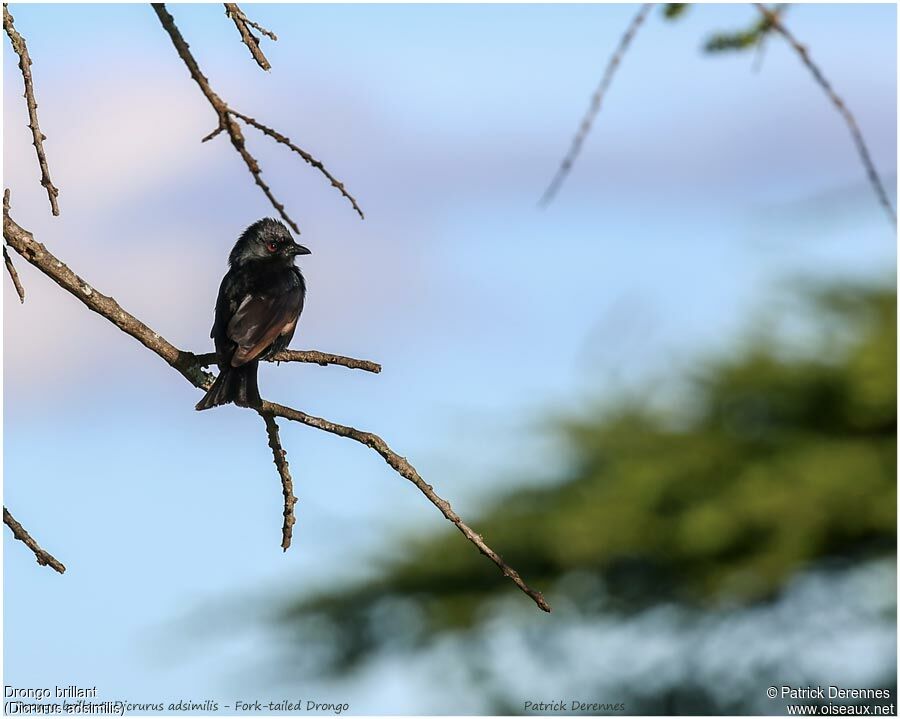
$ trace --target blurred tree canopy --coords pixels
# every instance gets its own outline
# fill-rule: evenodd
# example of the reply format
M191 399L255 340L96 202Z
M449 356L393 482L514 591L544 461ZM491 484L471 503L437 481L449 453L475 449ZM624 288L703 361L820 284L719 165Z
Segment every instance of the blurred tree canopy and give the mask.
M774 598L796 571L830 560L850 562L894 553L896 538L896 290L846 285L806 290L803 295L815 331L804 349L790 349L771 332L744 343L732 356L702 361L686 383L688 401L661 411L646 408L649 403L620 399L585 416L560 422L567 467L552 485L517 490L499 498L474 526L555 605L563 598L585 612L598 611L591 583L570 580L587 575L604 583L605 610L632 611L666 600L696 607L749 604ZM492 565L449 531L405 544L403 556L387 562L377 580L289 604L278 616L279 627L291 629L301 645L326 637L333 668L350 666L390 641L413 640L476 626L487 604L499 598L534 613L527 597L518 596Z

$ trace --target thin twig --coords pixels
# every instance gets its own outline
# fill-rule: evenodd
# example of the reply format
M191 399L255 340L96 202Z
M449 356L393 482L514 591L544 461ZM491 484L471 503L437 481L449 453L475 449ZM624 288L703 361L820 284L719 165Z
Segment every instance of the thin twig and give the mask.
M195 354L180 350L127 312L112 298L101 294L88 285L12 219L6 210L4 216L4 237L9 245L27 261L92 310L104 317L159 356L196 387L205 390L212 384L212 376L202 371ZM300 422L308 426L356 441L376 451L396 471L415 485L467 539L500 568L504 575L508 577L544 611L550 611L550 607L540 592L531 589L513 569L455 514L447 501L438 496L406 459L398 455L377 435L306 414L298 410L264 400L259 410L272 416Z
M251 31L249 26L252 24L258 28L259 26L251 22L237 4L233 3L224 3L227 16L231 18L238 30L244 43L248 48L253 58L262 69L268 71L271 67L270 63L262 52L259 46L259 39ZM278 40L273 34L267 32L266 34L273 39Z
M263 35L265 35L273 41L278 41L278 38L275 33L267 29L258 23L252 20L241 10L241 14L243 19L246 24L255 29Z
M281 444L278 427L273 415L260 411L259 413L265 423L268 436L268 443L273 453L274 463L282 481L284 503L282 537L282 547L285 553L290 546L292 538L292 529L295 522L294 509L297 499L293 492L293 483L286 456L286 452Z
M60 190L53 185L50 175L49 168L44 148L43 141L47 139L40 129L37 113L37 107L31 70L32 63L25 40L15 29L13 16L9 13L7 4L3 3L3 21L4 29L11 42L13 49L19 57L19 67L23 77L26 103L29 116L29 128L32 132L33 144L35 148L41 173L41 184L47 191L51 207L52 214L56 216L60 215L57 199Z
M4 243L3 250L4 261L7 270L13 282L16 291L20 299L20 303L24 303L25 299L25 291L22 285L17 272L13 264L12 259L8 252L6 245ZM10 196L10 192L7 187L3 194L3 211L6 215L9 210Z
M317 364L321 366L338 365L353 369L357 369L379 374L382 368L380 364L369 360L359 359L312 350L283 350L266 359L272 362L296 362ZM216 362L217 356L214 352L195 356L198 365L205 367L210 366Z
M600 110L605 95L613 79L623 57L638 30L653 7L655 3L644 3L629 24L621 38L618 46L608 62L601 81L591 99L590 105L572 142L570 149L562 161L559 169L544 193L539 203L545 206L552 200L565 180L580 152L582 146L591 129L593 122Z
M853 115L843 100L835 91L821 70L811 59L808 49L795 38L782 23L778 14L770 10L763 3L754 3L757 9L776 31L782 35L795 51L845 121L855 144L859 156L865 168L869 181L878 200L888 215L896 232L896 212L876 169L865 141Z
M752 68L753 72L757 73L761 70L765 54L766 41L770 34L771 25L770 23L767 30L761 30L759 39L757 43L756 51ZM776 17L780 17L789 5L785 3L776 4L772 12Z
M40 547L37 543L24 528L11 514L5 506L3 508L3 518L4 522L11 530L16 539L23 542L34 554L38 563L43 566L49 566L57 572L61 574L65 573L66 569L64 565L52 555Z
M261 176L262 172L257 160L246 148L244 136L235 117L245 117L236 113L212 88L208 80L201 70L188 45L176 25L172 16L163 3L154 3L152 6L165 30L168 34L178 54L188 69L191 76L200 88L217 115L218 125L203 141L208 141L222 132L227 132L232 144L245 163L255 182L284 221L299 235L299 227L288 215L283 204L279 202ZM354 200L321 164L307 160L311 164L322 172L341 193L351 201L355 209L359 210ZM257 122L254 126L261 130L263 126ZM283 143L294 149L289 143ZM304 152L297 148L296 152Z
M323 164L309 153L296 145L286 136L248 116L234 110L229 110L230 114L238 118L257 129L277 142L286 146L298 154L310 165L318 169L345 198L349 200L352 206L363 220L364 214L354 197L346 190L344 184L333 177Z
M11 278L21 303L24 303L25 299L25 291L20 281L20 279L5 245L3 246L3 255L6 268Z

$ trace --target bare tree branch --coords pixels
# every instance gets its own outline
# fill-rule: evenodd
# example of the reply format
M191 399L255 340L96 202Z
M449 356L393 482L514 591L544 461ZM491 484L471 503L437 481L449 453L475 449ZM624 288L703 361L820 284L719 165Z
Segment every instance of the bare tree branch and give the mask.
M277 142L286 146L301 156L306 162L320 171L342 195L350 201L355 211L359 214L360 218L364 220L364 214L358 205L355 199L345 188L344 184L335 179L321 162L304 150L293 143L285 136L252 118L234 110L229 110L230 114L259 130L273 139Z
M273 362L296 362L317 364L321 366L338 365L353 369L358 369L378 374L382 371L381 365L375 362L311 350L282 350L266 360ZM217 357L214 352L201 355L196 355L195 360L200 366L207 367L215 363Z
M600 83L591 99L590 105L572 142L570 149L562 161L556 174L542 196L539 204L546 206L554 197L569 173L581 150L583 144L592 127L593 122L600 110L605 95L625 54L638 30L653 7L655 3L644 3L629 24L621 38L617 48L609 60Z
M51 207L52 214L56 216L60 215L57 200L59 190L53 185L43 144L46 137L42 132L39 125L37 113L37 103L35 97L31 68L32 64L24 38L15 29L13 16L9 13L7 4L3 3L3 21L4 29L11 42L13 49L19 57L19 67L23 77L25 91L24 95L29 116L29 127L31 131L41 173L41 184L47 191Z
M63 564L47 551L43 550L24 528L11 514L5 506L3 508L3 516L4 522L11 530L16 539L23 542L34 554L38 563L43 566L49 566L57 572L63 574L66 569Z
M162 3L153 3L153 8L181 58L187 67L191 75L214 109L218 117L218 127L216 132L227 131L234 147L245 163L256 183L282 218L299 234L299 229L295 222L287 215L283 205L274 196L269 187L261 178L261 171L257 161L246 149L245 141L239 126L229 115L227 105L213 90L190 51L188 45L175 24L174 19ZM211 139L212 135L204 139Z
M282 480L282 484L284 500L284 519L282 531L282 547L285 553L290 546L292 538L292 528L295 523L294 509L297 499L293 493L293 483L286 456L286 452L281 444L278 427L273 415L260 411L260 415L264 420L268 437L268 443L273 453L273 457L276 468Z
M411 464L405 458L398 455L377 435L307 414L301 411L264 400L260 411L301 423L308 426L356 441L374 450L399 474L413 483L470 542L499 567L503 574L510 579L544 611L550 612L551 608L541 593L529 587L515 570L504 562L502 558L484 542L483 537L470 528L452 509L451 504L435 493L432 486L426 483Z
M267 71L272 68L269 62L259 47L259 39L250 31L250 25L254 26L273 40L277 40L274 34L268 31L264 31L259 25L250 21L238 5L234 3L224 3L227 16L231 18L238 30L244 43L250 51L251 55L260 67Z
M792 35L781 21L778 13L771 10L761 3L754 3L757 9L776 31L782 35L795 51L837 110L845 120L876 197L888 215L896 232L896 212L876 169L867 146L855 118L843 100L837 94L821 70L810 57L807 47L803 45Z
M202 371L197 355L178 349L150 328L125 311L115 300L96 291L52 254L27 231L20 227L4 210L4 237L9 245L26 260L93 311L108 319L120 329L159 356L196 387L206 390L214 380L210 374ZM398 455L377 435L306 414L298 410L270 402L264 401L258 409L263 413L298 422L317 429L354 440L376 451L396 471L415 485L460 531L471 542L544 611L550 611L550 607L540 592L530 588L514 570L454 513L449 503L437 495L406 459Z
M245 163L253 178L280 216L299 235L299 228L286 212L283 204L279 202L261 176L261 169L257 161L246 148L245 140L240 127L235 119L238 115L228 105L211 87L209 81L203 73L171 16L163 3L154 3L152 6L165 30L168 34L180 58L216 113L218 120L217 128L203 140L208 141L224 131L228 134L232 144ZM341 192L359 212L356 202L326 170L322 164L306 160L322 172ZM289 148L294 149L288 142Z
M96 291L85 281L52 255L28 233L11 220L5 208L4 215L4 237L8 245L28 262L39 269L93 311L107 318L121 330L136 339L181 373L188 381L198 386L209 387L214 377L201 369L192 353L181 351L121 307L115 300Z
M25 292L11 258L4 244L3 251L3 255L7 271L11 278L21 303L24 303L25 299Z

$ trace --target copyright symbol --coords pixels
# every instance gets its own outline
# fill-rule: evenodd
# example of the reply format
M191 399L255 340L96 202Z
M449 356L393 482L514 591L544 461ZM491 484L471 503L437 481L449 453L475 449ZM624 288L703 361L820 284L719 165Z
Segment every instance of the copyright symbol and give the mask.
M776 687L772 686L768 688L766 692L768 697L772 699L776 698L778 693Z

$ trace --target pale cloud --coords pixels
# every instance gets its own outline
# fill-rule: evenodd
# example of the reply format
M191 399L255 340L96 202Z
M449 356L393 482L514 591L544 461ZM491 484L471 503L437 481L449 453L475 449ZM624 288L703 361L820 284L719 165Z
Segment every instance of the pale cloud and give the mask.
M197 162L202 134L198 134L201 99L195 89L177 82L120 86L100 82L78 90L78 112L62 112L72 91L50 86L43 89L48 95L58 88L64 95L62 102L41 103L41 125L48 137L47 150L54 183L61 188L60 202L69 208L78 207L83 211L99 212L159 187L174 176L183 176ZM36 165L29 132L24 125L24 106L8 84L4 96L4 171L7 183L18 187L35 182Z

